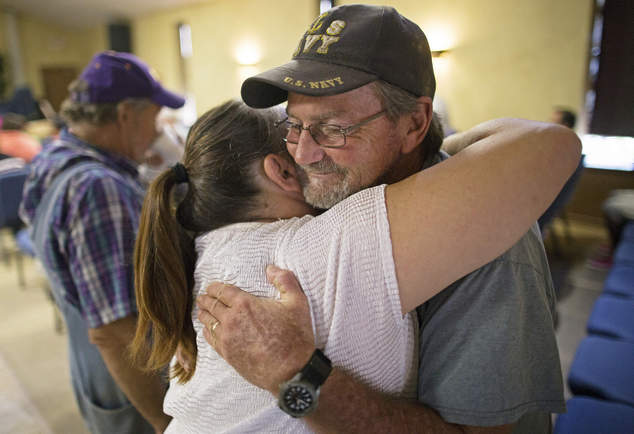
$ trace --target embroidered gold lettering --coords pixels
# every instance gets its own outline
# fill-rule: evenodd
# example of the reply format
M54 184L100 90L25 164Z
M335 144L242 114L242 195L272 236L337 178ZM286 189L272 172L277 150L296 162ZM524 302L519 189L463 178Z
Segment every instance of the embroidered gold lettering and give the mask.
M321 39L322 35L306 35L306 38L303 50L303 52L305 52L309 51L314 44L320 39Z
M330 36L324 35L322 35L321 40L322 38L322 43L321 45L316 51L321 54L326 54L328 51L329 46L340 39L339 37Z
M316 33L321 27L323 23L323 19L330 13L326 12L322 14L313 22L313 23L307 33Z
M327 28L326 33L327 34L332 36L337 35L343 30L346 25L346 22L342 20L336 20L331 23L329 27Z
M339 77L335 77L333 78L327 79L315 82L307 82L311 89L312 88L322 88L322 89L339 86L344 84L343 80ZM304 83L302 81L302 87L306 87Z
M286 83L291 83L293 82L293 78L288 76L283 79L283 81Z

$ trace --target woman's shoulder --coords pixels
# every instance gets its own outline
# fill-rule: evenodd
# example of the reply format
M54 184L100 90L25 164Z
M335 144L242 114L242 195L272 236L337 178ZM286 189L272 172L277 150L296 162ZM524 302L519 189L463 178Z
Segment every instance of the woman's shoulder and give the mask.
M319 227L323 229L330 227L333 228L354 228L359 222L373 220L387 214L385 203L385 187L387 185L383 184L378 186L367 188L351 195L338 203L331 208L315 218L311 221L305 220L298 223L305 226L304 230L311 230L312 227Z
M299 218L283 219L272 222L244 222L231 224L205 233L197 237L195 241L196 251L199 258L205 255L225 255L236 250L241 250L248 249L252 251L258 251L276 244L276 240L295 227L312 218L312 216L307 216Z

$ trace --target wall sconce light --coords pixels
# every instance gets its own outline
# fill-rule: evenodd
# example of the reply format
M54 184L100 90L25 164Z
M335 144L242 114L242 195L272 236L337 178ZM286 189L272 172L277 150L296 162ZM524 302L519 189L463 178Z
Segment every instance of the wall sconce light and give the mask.
M431 53L432 57L435 58L442 57L450 51L449 49L446 49L442 50L432 50Z
M261 61L262 55L259 45L251 39L243 39L236 47L234 51L234 57L237 63L238 63L237 74L240 84L241 83L248 78L259 73L258 63Z
M237 45L234 54L235 59L240 66L253 66L259 63L262 57L260 49L258 45L254 42L250 40L244 40Z
M455 36L448 26L443 26L435 25L426 30L427 35L431 51L432 57L436 58L441 57L449 53L450 49L455 45Z

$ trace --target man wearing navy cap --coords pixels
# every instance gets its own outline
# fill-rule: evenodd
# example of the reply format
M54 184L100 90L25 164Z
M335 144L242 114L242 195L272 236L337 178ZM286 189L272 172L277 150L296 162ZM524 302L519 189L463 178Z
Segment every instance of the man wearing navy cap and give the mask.
M94 433L143 433L162 432L171 419L161 411L166 386L163 378L138 371L127 357L127 347L134 335L136 324L136 306L133 277L133 249L144 192L136 168L157 136L156 118L162 106L177 108L183 106L184 99L162 87L146 64L134 55L108 51L97 54L69 88L70 94L62 105L61 113L68 125L58 138L34 159L24 192L20 216L30 225L38 257L44 266L56 301L64 317L68 331L71 378L79 408L90 431Z
M255 297L228 285L212 285L198 301L206 339L244 378L274 395L285 412L289 401L299 410L288 414L304 418L313 429L326 432L523 433L549 433L552 413L565 411L562 377L553 326L554 292L540 235L535 225L505 254L461 279L417 309L420 318L418 402L385 396L349 375L342 366L319 370L307 300L290 274L278 271L269 277L280 286L281 301ZM511 118L486 122L445 141L432 111L435 83L430 50L425 36L419 27L392 8L364 5L345 5L331 9L317 18L304 33L290 62L247 79L242 86L242 99L253 108L267 107L287 101L287 117L279 122L287 128L286 144L299 169L307 202L319 208L329 208L348 196L373 185L397 182L448 157L439 151L441 144L460 149L474 142L524 144L554 148L559 144L577 140L571 132L558 127ZM464 198L477 186L465 185ZM457 234L446 233L443 238L451 242ZM407 233L392 232L392 237L407 237ZM415 267L426 269L423 258ZM362 298L365 288L355 288Z

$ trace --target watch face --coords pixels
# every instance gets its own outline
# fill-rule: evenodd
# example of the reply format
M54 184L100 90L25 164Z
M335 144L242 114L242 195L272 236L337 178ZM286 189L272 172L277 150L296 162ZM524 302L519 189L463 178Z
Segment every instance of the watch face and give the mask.
M294 413L300 414L303 413L311 407L314 401L313 393L305 387L297 385L293 385L287 389L283 397L285 406Z

